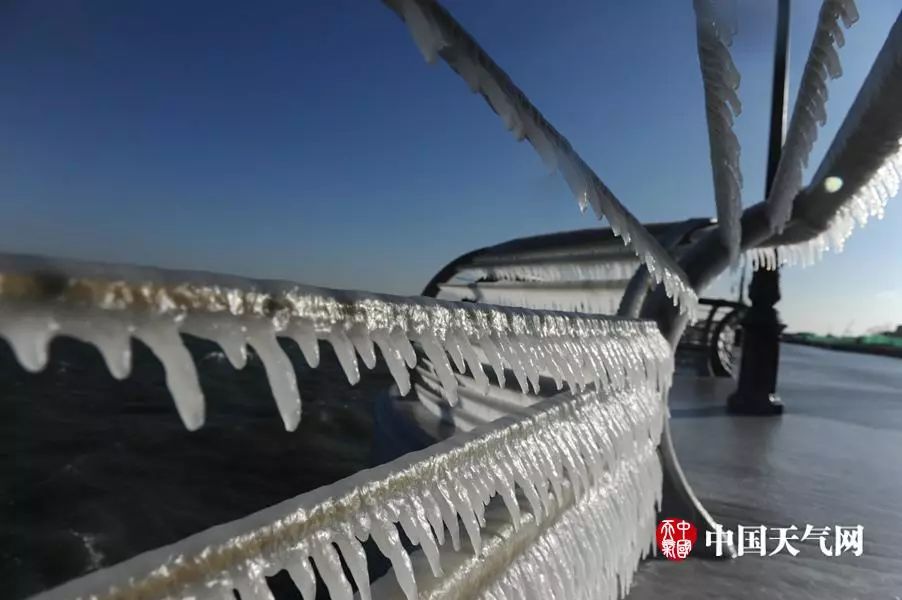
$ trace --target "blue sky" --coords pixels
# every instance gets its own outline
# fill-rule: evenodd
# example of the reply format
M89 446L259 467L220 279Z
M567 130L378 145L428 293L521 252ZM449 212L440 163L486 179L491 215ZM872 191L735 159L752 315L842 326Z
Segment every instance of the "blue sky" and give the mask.
M528 145L515 142L494 114L444 64L426 65L399 20L378 1L255 3L62 0L55 2L5 2L0 9L0 237L0 251L45 254L292 279L325 286L416 294L437 269L462 252L519 236L595 226L595 219L581 214L558 175L549 174ZM447 5L641 220L659 221L713 215L712 187L691 1L568 0L561 2L447 0ZM791 328L838 332L902 322L902 229L902 209L890 203L885 219L854 235L843 254L830 256L815 268L785 270L782 315ZM744 109L736 127L743 149L746 206L762 198L775 2L740 0L740 29L734 47ZM898 0L858 0L861 20L849 33L841 55L846 75L830 84L829 121L815 148L812 167L817 165L899 10ZM797 0L793 6L791 90L793 96L813 32L819 1ZM728 292L728 277L716 289Z

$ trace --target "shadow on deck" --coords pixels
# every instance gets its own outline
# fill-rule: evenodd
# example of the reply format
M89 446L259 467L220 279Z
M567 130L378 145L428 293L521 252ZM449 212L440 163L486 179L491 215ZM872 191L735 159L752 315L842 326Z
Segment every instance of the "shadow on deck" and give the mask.
M787 410L781 417L738 417L725 414L723 401L735 386L730 380L676 376L670 401L674 439L684 471L704 505L724 527L735 531L736 525L798 526L802 533L806 526L864 525L864 555L825 558L816 542L792 542L800 552L795 558L784 551L773 557L743 556L729 562L694 560L679 562L652 560L641 565L630 600L653 598L812 598L902 598L902 359L840 353L805 347L782 346L779 391Z

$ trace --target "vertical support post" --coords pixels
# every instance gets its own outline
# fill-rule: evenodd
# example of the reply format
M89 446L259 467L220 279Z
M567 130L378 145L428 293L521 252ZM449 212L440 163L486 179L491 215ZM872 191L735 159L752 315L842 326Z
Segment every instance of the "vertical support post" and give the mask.
M728 398L728 411L737 414L771 415L783 413L783 404L776 395L776 390L779 356L779 337L784 327L774 306L780 300L779 269L771 271L760 269L753 273L749 289L750 308L743 320L743 349L737 390ZM772 97L766 184L766 195L769 195L779 162L786 133L788 81L788 48L790 5L789 0L778 0L778 7Z

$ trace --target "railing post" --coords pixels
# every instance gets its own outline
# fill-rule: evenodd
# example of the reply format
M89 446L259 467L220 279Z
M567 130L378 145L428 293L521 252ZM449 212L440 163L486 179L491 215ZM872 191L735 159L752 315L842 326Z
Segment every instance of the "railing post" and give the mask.
M779 338L784 327L774 306L780 300L779 279L779 270L758 269L754 272L749 288L751 306L743 320L743 349L737 390L728 398L728 411L738 414L782 414L783 406L776 394L776 387L779 357ZM789 0L778 0L778 9L767 170L766 195L769 195L779 160L786 132L787 102L789 14L790 10Z

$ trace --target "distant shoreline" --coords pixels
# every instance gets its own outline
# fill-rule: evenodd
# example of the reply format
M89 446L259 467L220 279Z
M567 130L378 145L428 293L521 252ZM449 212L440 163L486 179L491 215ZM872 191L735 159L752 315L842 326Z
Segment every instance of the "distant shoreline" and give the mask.
M785 343L815 347L854 353L886 356L896 358L902 359L902 348L898 347L872 344L867 344L844 342L831 342L807 340L801 338L784 336L782 340Z

